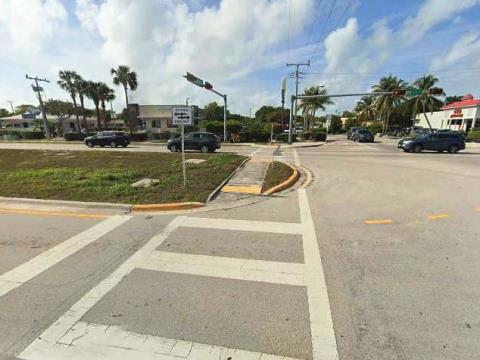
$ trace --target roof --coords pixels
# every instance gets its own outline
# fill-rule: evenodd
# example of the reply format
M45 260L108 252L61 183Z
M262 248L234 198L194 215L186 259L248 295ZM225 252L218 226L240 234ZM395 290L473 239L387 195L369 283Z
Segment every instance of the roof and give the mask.
M440 109L444 110L457 108L461 108L475 106L480 106L480 99L474 99L473 95L469 94L467 94L461 99L463 100L455 102L448 104L447 104Z

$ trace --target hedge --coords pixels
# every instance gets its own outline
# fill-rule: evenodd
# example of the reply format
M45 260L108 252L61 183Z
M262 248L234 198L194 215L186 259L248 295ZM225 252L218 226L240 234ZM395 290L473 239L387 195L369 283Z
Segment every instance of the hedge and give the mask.
M65 133L64 136L63 136L66 141L83 141L86 137L95 135L93 134L95 133L84 133L72 132L68 132L70 133Z
M260 131L243 131L241 132L240 133L240 138L241 142L266 142L270 141L271 136L270 132Z
M467 137L467 140L473 142L480 142L480 130L473 130L471 131L470 131Z
M2 137L5 135L12 136L16 136L21 139L29 140L34 139L44 139L45 137L44 133L40 131L19 130L1 129L0 132L0 137Z
M148 133L144 132L138 132L130 135L131 142L132 141L146 141L148 138Z
M288 140L289 134L287 133L281 133L283 134L279 134L276 136L276 140L280 142L288 142ZM292 142L298 141L297 140L297 136L294 134L292 134Z

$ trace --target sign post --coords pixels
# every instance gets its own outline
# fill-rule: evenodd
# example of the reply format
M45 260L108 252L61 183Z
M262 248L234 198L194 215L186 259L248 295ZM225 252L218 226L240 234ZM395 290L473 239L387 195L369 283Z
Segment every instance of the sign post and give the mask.
M184 125L192 125L193 119L192 112L192 108L188 106L184 106L182 107L174 107L172 110L172 125L181 125L181 139L182 161L183 177L184 187L186 187L187 176L186 175L185 152Z

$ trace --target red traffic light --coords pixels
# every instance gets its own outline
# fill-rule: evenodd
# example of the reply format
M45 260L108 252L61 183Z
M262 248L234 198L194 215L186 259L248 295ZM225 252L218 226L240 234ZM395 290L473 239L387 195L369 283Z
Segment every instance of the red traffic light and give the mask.
M444 94L443 89L444 88L439 88L433 87L435 88L430 88L429 90L429 94L431 95L435 95L440 96Z
M208 90L212 90L213 89L213 85L208 82L205 82L204 84L204 88Z
M406 94L406 89L396 89L394 90L393 91L393 95L396 96L405 96Z

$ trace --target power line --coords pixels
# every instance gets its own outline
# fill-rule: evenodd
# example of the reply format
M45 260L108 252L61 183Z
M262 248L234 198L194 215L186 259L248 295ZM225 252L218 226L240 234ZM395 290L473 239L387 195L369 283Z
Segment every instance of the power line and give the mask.
M320 44L324 36L324 33L326 29L326 27L330 19L334 8L336 4L337 0L335 0L332 2L332 6L331 6L327 17L323 27L320 33L320 37L319 37L317 42L315 43L317 44L313 53L315 55L317 52Z
M313 33L313 29L315 28L317 23L319 19L321 5L323 0L320 0L317 7L317 11L316 11L314 20L310 28L310 29L307 42L304 46L306 47L310 45Z
M391 71L363 73L359 72L308 72L303 74L308 76L311 75L358 75L362 76L371 75L376 75L374 76L389 74L413 74L436 73L463 73L476 72L480 71L480 67L473 67L475 68L464 69L466 68L460 70L456 69L434 70L427 70L405 71Z
M350 0L346 7L345 8L342 14L339 18L334 27L330 29L332 29L335 30L339 25L342 20L348 11L350 7L352 4L352 0Z
M290 59L291 40L290 38L291 34L291 0L288 0L288 25L287 44L287 63Z

